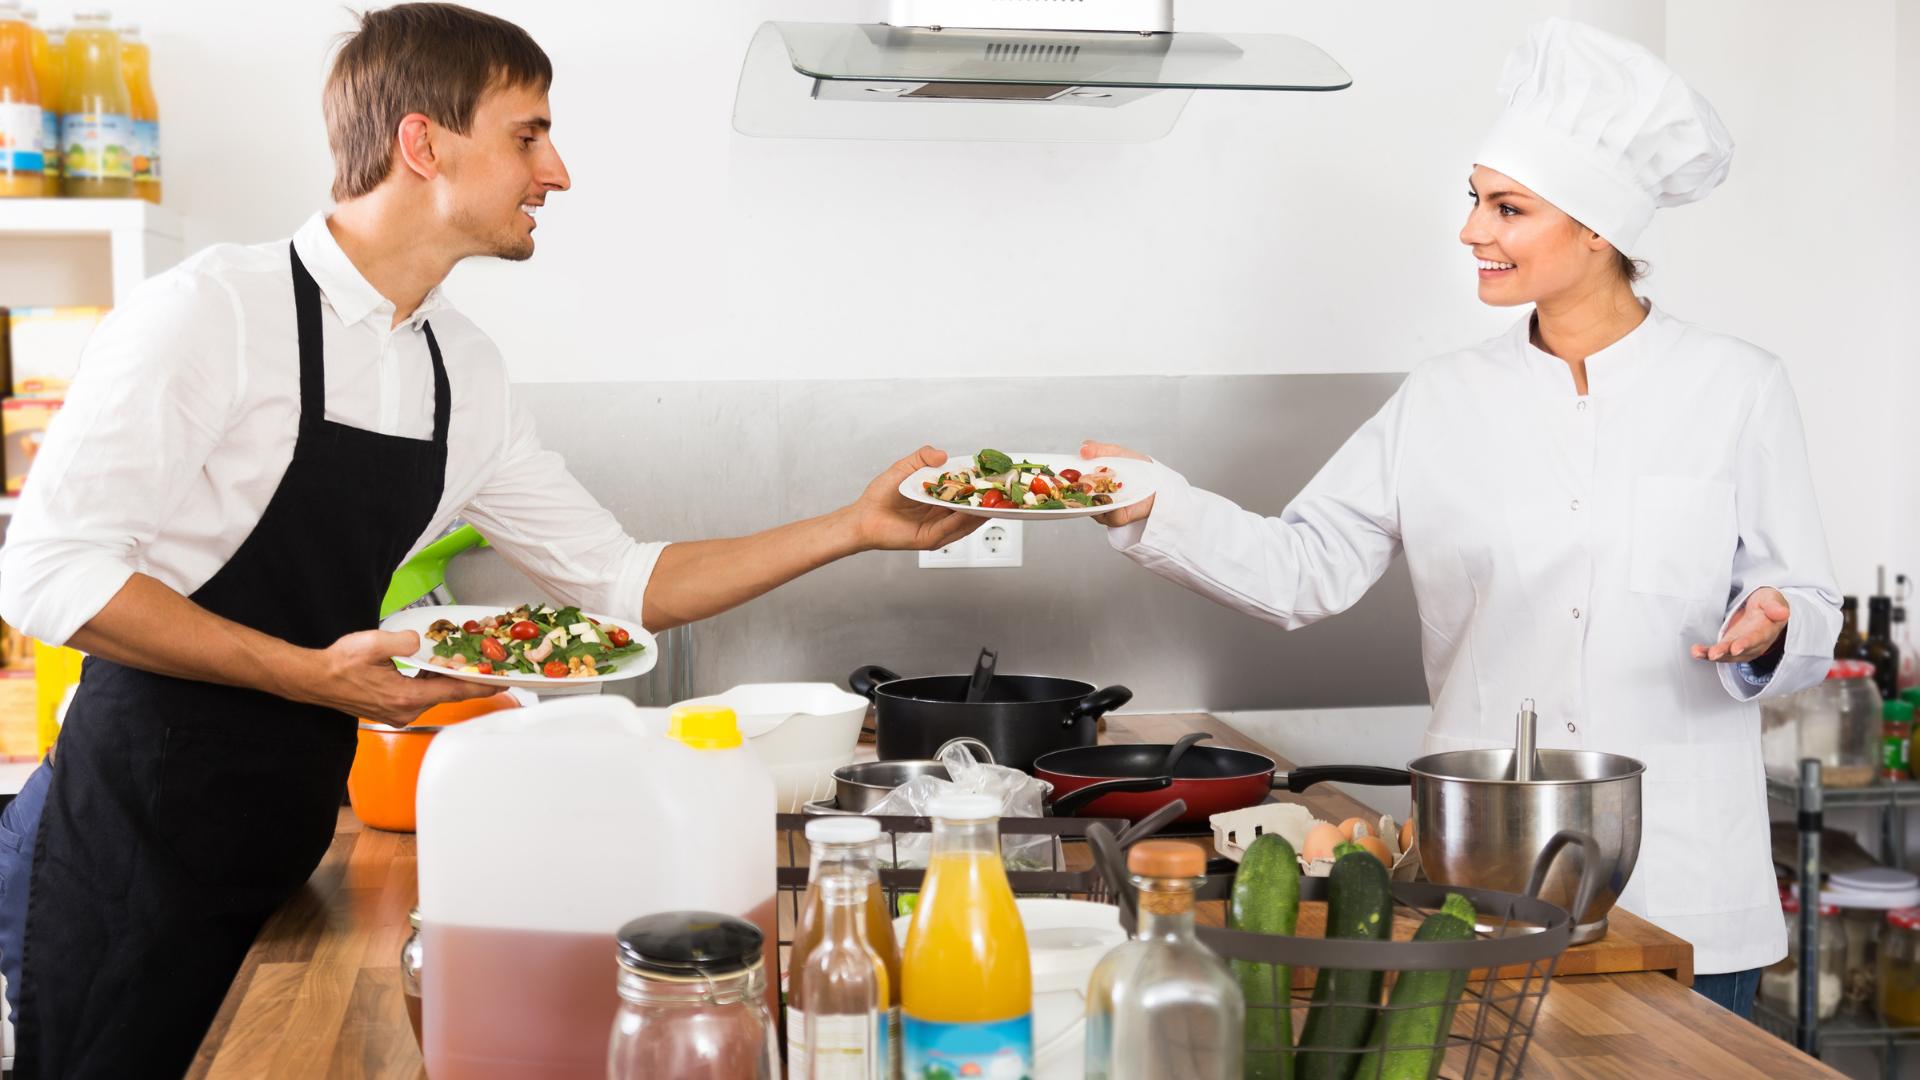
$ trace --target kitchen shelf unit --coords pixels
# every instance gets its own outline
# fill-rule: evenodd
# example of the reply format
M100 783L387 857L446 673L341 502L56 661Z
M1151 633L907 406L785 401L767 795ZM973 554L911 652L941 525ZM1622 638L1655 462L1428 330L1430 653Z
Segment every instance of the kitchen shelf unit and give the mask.
M184 239L181 217L171 209L139 199L34 198L30 199L0 199L0 244L13 237L36 238L108 239L110 245L112 301L117 306L143 280L181 261Z
M1768 797L1795 809L1798 844L1796 881L1818 883L1822 877L1821 840L1825 809L1874 808L1881 812L1882 859L1887 865L1904 867L1905 837L1904 809L1920 805L1920 781L1878 782L1862 787L1828 788L1823 785L1821 762L1810 758L1801 760L1798 782L1767 774ZM1920 1028L1885 1027L1867 1018L1843 1014L1821 1022L1817 1017L1819 965L1802 961L1798 968L1797 1015L1789 1016L1763 1002L1756 1004L1756 1020L1816 1058L1823 1047L1858 1046L1879 1049L1884 1080L1899 1076L1900 1047L1920 1044ZM1819 956L1820 903L1802 903L1795 932L1801 958Z

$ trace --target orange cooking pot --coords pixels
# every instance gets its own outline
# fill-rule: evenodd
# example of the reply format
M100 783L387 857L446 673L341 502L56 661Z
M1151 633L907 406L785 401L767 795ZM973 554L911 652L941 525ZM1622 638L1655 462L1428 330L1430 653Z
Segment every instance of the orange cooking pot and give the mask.
M422 760L433 735L445 727L498 710L517 707L517 699L504 692L494 696L434 706L421 714L414 723L402 729L364 719L359 722L357 753L348 779L348 792L353 812L365 825L384 830L410 833L416 828L415 795Z

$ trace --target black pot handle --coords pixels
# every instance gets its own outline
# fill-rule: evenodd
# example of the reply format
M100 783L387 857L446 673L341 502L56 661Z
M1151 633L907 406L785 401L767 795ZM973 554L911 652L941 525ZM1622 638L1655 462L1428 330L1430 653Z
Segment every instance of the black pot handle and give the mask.
M1133 692L1125 686L1115 685L1094 692L1076 704L1062 722L1062 727L1071 727L1084 719L1097 719L1111 711L1123 707L1133 699Z
M1411 782L1411 774L1407 770L1365 765L1338 765L1298 768L1274 775L1271 786L1299 793L1318 783L1330 781L1379 786L1408 786Z
M1050 805L1051 812L1057 816L1071 816L1091 801L1109 793L1122 792L1140 792L1166 789L1172 785L1173 779L1167 775L1158 777L1115 779L1089 785L1058 797Z
M875 701L878 687L885 683L899 680L901 676L886 668L878 665L868 665L856 669L848 678L848 685L852 692L866 698L870 701Z

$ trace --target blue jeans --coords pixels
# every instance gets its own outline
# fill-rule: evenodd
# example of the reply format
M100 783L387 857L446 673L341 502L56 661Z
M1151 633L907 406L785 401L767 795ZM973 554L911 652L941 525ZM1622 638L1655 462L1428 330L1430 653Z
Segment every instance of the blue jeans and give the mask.
M37 834L52 774L51 761L44 761L29 777L22 789L0 813L0 974L5 980L5 997L13 1012L13 1022L17 1029L19 1022L19 991L22 967L21 958L27 915L29 880Z
M1751 1020L1761 969L1755 968L1736 972L1696 975L1693 987L1694 991L1744 1019Z

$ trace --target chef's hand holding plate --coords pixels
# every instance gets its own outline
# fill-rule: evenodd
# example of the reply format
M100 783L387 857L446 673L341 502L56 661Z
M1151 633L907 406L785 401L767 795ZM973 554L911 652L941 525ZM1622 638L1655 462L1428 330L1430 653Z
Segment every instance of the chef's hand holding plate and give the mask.
M1151 514L1155 501L1154 497L1150 496L1145 500L1096 517L1095 520L1110 528L1118 528L1146 518ZM1080 447L1080 455L1083 459L1090 460L1107 457L1152 461L1147 455L1117 445L1088 440Z
M917 470L942 466L948 459L944 451L927 445L899 460L868 485L862 495L847 508L861 550L938 550L984 525L984 520L910 500L900 493L900 485Z
M1691 650L1693 658L1724 663L1750 662L1763 656L1775 645L1785 631L1790 615L1790 604L1778 590L1770 587L1761 587L1753 592L1733 619L1729 621L1719 641L1711 646L1696 643Z
M446 678L403 676L394 666L393 657L413 655L421 647L418 633L370 630L345 635L328 648L311 652L297 684L284 691L282 696L324 705L353 716L405 727L428 708L440 704L497 694L498 687Z

